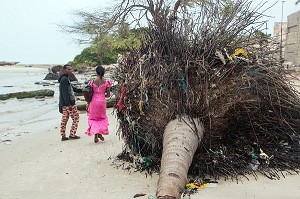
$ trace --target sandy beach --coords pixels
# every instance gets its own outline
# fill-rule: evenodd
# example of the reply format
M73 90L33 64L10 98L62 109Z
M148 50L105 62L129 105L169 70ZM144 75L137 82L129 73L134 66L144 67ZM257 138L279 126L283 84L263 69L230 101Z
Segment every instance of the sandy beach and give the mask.
M128 171L121 166L124 162L115 161L115 156L122 151L123 141L117 134L117 121L112 109L108 109L109 125L110 134L105 137L105 141L95 144L92 137L88 137L84 133L87 127L87 115L84 111L80 115L80 121L77 133L82 139L62 142L60 138L59 128L61 116L58 110L57 84L50 88L57 90L54 98L47 98L42 101L37 101L33 99L26 99L22 100L12 99L0 102L1 125L0 138L0 199L79 199L83 198L90 199L98 198L103 199L127 199L134 198L135 194L141 193L146 195L138 198L144 199L155 195L158 178L158 173L148 176L144 173L136 172L132 169ZM190 197L194 199L249 199L296 199L300 198L300 175L291 175L284 172L285 177L281 176L279 180L271 180L259 174L257 181L250 175L248 180L242 177L238 182L219 180L216 187L205 187ZM43 78L45 70L29 69L18 66L22 71L29 70L28 83L34 89L40 85L31 85L33 77ZM17 85L9 89L17 89L21 87ZM67 127L70 129L71 119ZM2 142L7 139L12 141ZM296 80L294 84L300 84ZM6 80L6 84L11 83Z
M16 137L10 145L0 144L0 185L1 187L0 198L9 199L36 199L41 198L50 199L54 198L58 199L89 198L87 199L100 198L106 198L127 199L131 198L138 193L143 193L147 195L139 198L147 198L151 195L155 195L156 187L158 179L158 174L155 174L151 177L139 172L130 172L121 168L123 167L115 168L122 163L113 164L113 159L122 149L122 142L116 134L117 122L115 117L112 113L112 109L108 110L110 136L105 136L105 142L94 144L93 139L83 134L87 126L87 118L86 113L81 113L78 133L81 137L81 140L76 140L61 142L58 128L59 122L56 126L45 128L41 126L39 131ZM201 189L190 197L196 199L212 199L225 198L232 199L251 198L256 199L260 198L265 199L296 199L300 197L300 175L289 175L279 180L271 180L260 175L257 181L253 178L249 181L244 178L238 183L234 181L226 181L220 180L217 187L209 187ZM59 120L59 114L57 114L57 123Z
M110 135L105 137L105 142L96 144L92 141L94 139L83 134L87 127L87 118L86 113L80 114L80 122L78 130L81 139L62 142L60 138L58 123L56 127L46 129L41 126L39 132L33 132L14 138L10 145L0 144L0 186L1 187L0 198L10 199L25 198L31 199L36 198L91 198L132 198L137 193L154 194L158 177L156 174L151 177L146 178L144 174L140 173L131 173L121 168L117 168L112 164L115 156L122 151L122 143L116 133L116 119L111 113L112 109L108 110ZM60 116L58 112L58 121Z

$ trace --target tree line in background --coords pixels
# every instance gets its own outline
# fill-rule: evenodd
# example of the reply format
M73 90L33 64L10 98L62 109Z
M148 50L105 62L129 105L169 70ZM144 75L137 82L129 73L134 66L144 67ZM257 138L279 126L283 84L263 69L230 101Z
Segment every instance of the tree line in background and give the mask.
M74 60L69 62L71 64L77 69L88 66L94 66L102 64L106 65L116 63L119 54L123 54L130 49L139 49L141 44L141 40L146 39L145 36L149 29L142 25L145 14L141 14L140 9L145 9L145 7L136 2L132 3L137 9L136 16L131 16L130 23L127 22L128 16L128 8L123 8L124 2L120 4L116 4L112 7L105 10L100 10L93 12L83 11L79 10L74 12L73 16L78 19L72 24L66 25L59 25L64 32L79 35L84 38L78 40L80 44L89 44L79 55L75 56ZM271 37L265 34L260 30L257 30L254 36ZM230 0L223 0L224 3L230 7L234 1ZM204 0L199 0L197 1L187 1L190 2L201 2ZM151 11L151 6L145 10Z
M92 66L103 65L101 64L107 65L116 63L119 55L125 53L131 49L137 49L141 46L141 41L144 37L144 34L147 30L147 28L131 29L127 25L115 32L111 33L104 34L94 39L90 46L85 48L79 55L75 56L74 60L69 62L71 64L76 68L79 69L83 67ZM272 36L269 34L267 35L258 29L253 36L266 38Z
M83 67L90 66L95 66L103 64L107 65L116 63L119 55L124 53L131 49L135 49L139 48L141 44L141 40L147 28L139 28L135 29L135 28L131 29L128 24L122 24L118 29L103 33L99 34L95 37L91 39L90 46L85 48L79 55L75 56L74 60L70 62L74 67L78 69Z
M76 67L89 66L94 66L102 64L111 64L116 63L119 54L122 54L131 49L139 48L141 43L140 40L143 35L143 31L147 30L142 28L136 29L131 29L127 23L122 26L120 26L118 30L112 32L101 34L96 37L92 40L91 45L83 50L80 54L75 57L71 64Z

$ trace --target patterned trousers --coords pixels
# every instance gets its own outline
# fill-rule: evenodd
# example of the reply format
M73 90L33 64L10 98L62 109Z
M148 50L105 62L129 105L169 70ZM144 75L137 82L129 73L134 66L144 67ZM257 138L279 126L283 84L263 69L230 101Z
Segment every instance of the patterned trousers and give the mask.
M70 111L68 106L63 106L62 108L62 112L61 129L61 136L65 136L65 134L67 123L69 119L69 117L71 117L73 121L72 124L70 131L70 135L73 136L75 135L78 127L79 120L79 116L78 112L77 107L75 104Z

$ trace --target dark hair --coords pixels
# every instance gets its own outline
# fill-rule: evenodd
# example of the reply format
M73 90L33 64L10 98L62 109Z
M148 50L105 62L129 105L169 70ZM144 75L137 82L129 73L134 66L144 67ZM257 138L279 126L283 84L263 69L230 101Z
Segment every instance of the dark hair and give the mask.
M64 66L63 64L63 69L65 69L69 66L72 66L69 64L65 64Z
M96 68L96 72L99 76L103 77L105 72L105 69L101 66L97 66Z

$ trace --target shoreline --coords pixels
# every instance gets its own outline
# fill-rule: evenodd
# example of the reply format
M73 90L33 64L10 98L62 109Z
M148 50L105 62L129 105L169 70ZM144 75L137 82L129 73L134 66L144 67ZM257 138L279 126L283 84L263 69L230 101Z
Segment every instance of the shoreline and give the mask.
M134 169L128 170L125 162L114 161L114 157L122 151L123 142L116 133L117 131L117 120L111 107L107 112L109 119L109 135L105 137L105 142L94 143L93 138L84 134L87 127L87 117L86 113L80 113L80 120L77 134L82 138L78 140L60 141L59 127L60 114L57 114L57 121L56 125L44 125L28 134L17 137L10 145L0 144L0 185L3 189L0 193L0 198L11 199L19 198L26 199L36 199L40 198L51 199L55 198L74 199L88 198L113 199L131 199L135 194L142 193L147 195L137 198L146 199L150 196L155 195L159 174L155 173L151 176L146 176L145 173L134 172ZM201 189L195 194L191 195L191 199L222 199L226 198L231 199L251 198L276 199L286 198L291 199L299 198L300 190L298 183L300 179L300 175L287 175L279 180L271 180L259 174L257 181L250 175L250 182L245 178L241 178L238 182L230 180L225 181L222 179L218 181L217 187L208 187ZM70 129L71 119L68 125L67 130Z
M7 68L15 68L13 67L18 68L34 68L47 69L52 67L56 65L61 65L59 64L16 64L14 65L1 65L0 67Z
M0 198L11 199L20 198L24 199L57 198L71 199L92 198L110 198L122 199L133 198L134 194L142 193L147 195L137 198L144 199L155 195L159 174L155 173L151 176L135 171L136 169L126 170L128 163L113 160L117 154L121 153L123 148L123 140L116 135L118 122L112 108L107 109L110 135L105 136L105 142L94 143L93 138L84 134L87 127L87 113L79 111L80 119L77 135L81 136L81 140L60 141L60 135L59 131L61 115L58 111L57 92L54 97L38 100L30 98L21 100L11 99L0 102L3 107L2 123L14 122L11 129L7 131L4 136L0 130L0 185L2 189L0 193ZM191 199L225 199L257 198L270 199L280 199L284 198L293 199L299 198L300 190L298 183L300 179L300 175L290 175L285 172L286 177L280 176L280 180L271 180L259 174L257 180L250 176L250 181L243 177L237 181L219 179L216 187L208 187L198 190L198 193L191 195ZM15 65L13 66L1 66L8 69L16 69L40 71L33 75L44 73L49 65L37 65L30 67L23 65ZM5 139L12 139L6 144L1 141ZM67 130L71 128L71 118L68 123ZM57 91L57 84L53 86ZM10 110L13 106L15 111Z
M18 65L14 65L18 67L31 68L37 68L46 69L51 68L56 65L62 65L60 64L16 64ZM30 66L32 67L27 67Z
M116 134L116 121L115 116L111 114L113 110L108 108L109 126L110 135L105 136L105 141L97 144L93 143L93 137L89 137L83 133L87 127L87 118L86 113L80 113L80 121L77 133L82 138L78 140L60 141L59 125L46 127L39 132L33 132L24 136L17 137L11 145L0 145L0 156L1 160L0 165L0 186L3 188L0 194L0 198L26 198L30 199L37 198L79 198L114 198L118 199L123 198L131 198L138 193L145 193L148 195L155 193L156 183L158 179L157 173L147 178L142 173L136 172L129 172L117 166L124 164L116 162L113 166L114 157L122 151L122 142ZM70 121L66 130L70 129Z
M24 69L22 68L27 69L45 69L45 70L48 74L48 68L53 68L51 67L58 65L62 65L60 64L17 64L15 65L8 65L0 66L0 68L5 68L10 69L12 68L21 69L19 68Z

